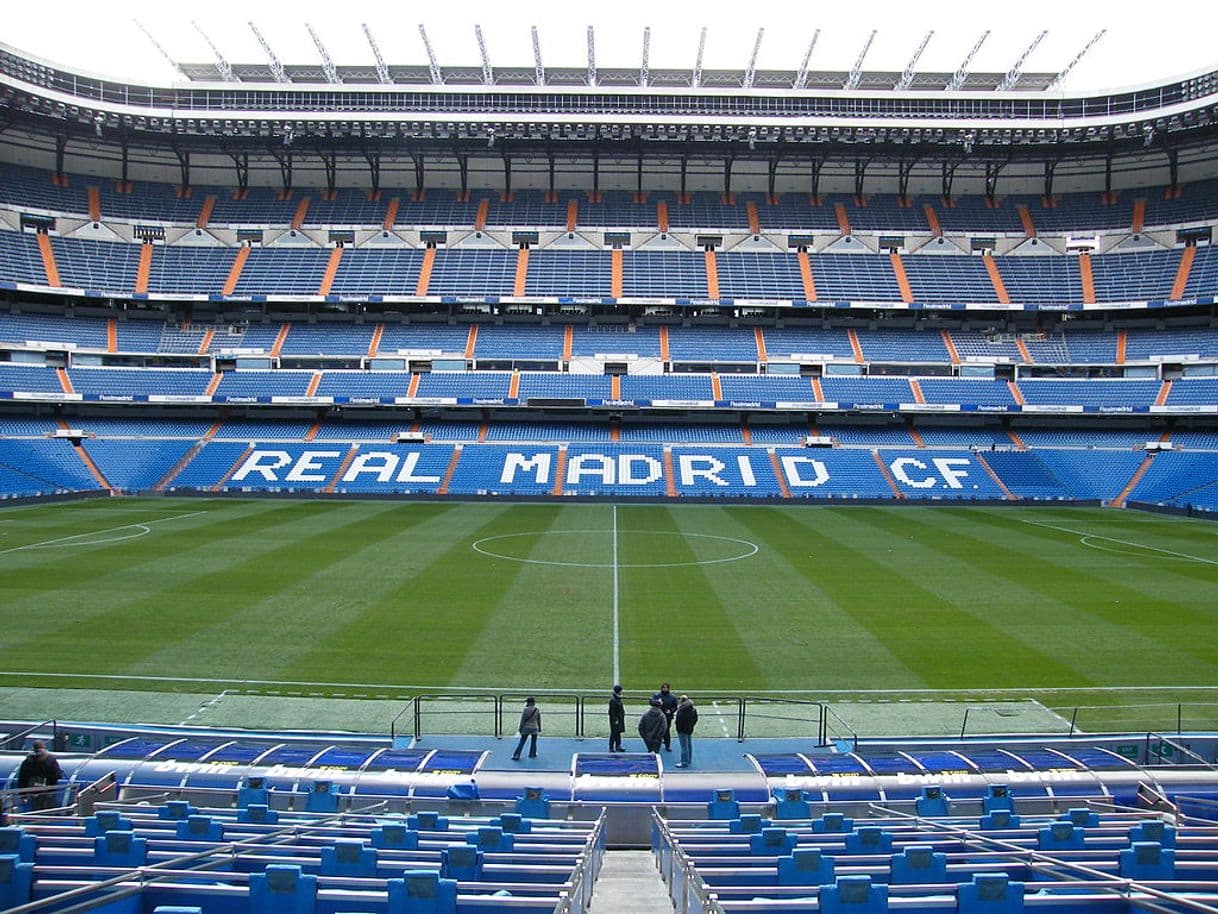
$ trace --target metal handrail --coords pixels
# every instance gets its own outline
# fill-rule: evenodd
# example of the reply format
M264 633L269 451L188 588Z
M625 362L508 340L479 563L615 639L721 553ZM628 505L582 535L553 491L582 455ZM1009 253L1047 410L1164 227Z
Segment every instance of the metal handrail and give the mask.
M52 729L52 741L58 734L58 726L57 719L49 719L40 723L32 725L17 733L9 735L0 741L0 750L7 750L13 748L14 744L19 747L24 743L25 738L49 725Z
M821 745L828 745L830 741L828 734L828 725L830 717L838 723L850 735L852 751L857 751L859 740L859 736L852 726L847 722L833 709L832 705L826 703L823 707L824 711L822 718L824 724L819 739Z
M391 741L395 740L397 735L397 726L402 717L408 713L412 713L412 719L414 718L413 709L417 701L417 697L412 696L408 701L404 708L391 720L389 730Z
M416 740L422 738L422 724L423 702L428 699L442 701L472 700L484 701L490 698L492 716L494 723L494 736L500 739L502 735L502 717L501 702L499 696L493 694L469 692L455 692L453 693L431 693L414 696L413 702L414 714L414 736Z
M1171 746L1183 755L1191 756L1199 764L1209 770L1218 770L1218 767L1188 747L1171 738L1153 731L1148 731L1145 738L1145 755L1146 763L1150 764L1151 754L1151 744L1153 739Z
M275 841L323 829L332 823L348 817L348 813L339 813L308 821L306 828L297 823L237 841L215 845L204 850L152 864L133 868L108 879L88 884L8 909L4 914L32 914L52 906L61 911L89 910L141 890L143 883L175 877L184 867L188 872L211 863L213 858L238 856L245 847L256 848ZM92 895L113 887L119 887L138 879L139 884L127 887L125 891L101 895L77 905L61 908L63 902ZM234 872L224 875L246 880L250 874ZM367 809L380 808L384 804L375 804ZM183 865L195 863L193 867Z

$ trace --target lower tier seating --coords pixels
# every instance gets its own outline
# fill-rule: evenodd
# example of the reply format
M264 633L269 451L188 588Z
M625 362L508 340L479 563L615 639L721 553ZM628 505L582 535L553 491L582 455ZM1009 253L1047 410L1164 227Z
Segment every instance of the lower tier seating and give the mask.
M1218 510L1218 434L1192 433L1200 447L1155 453L1128 444L1161 437L1153 432L1015 430L998 425L969 428L862 423L820 426L712 424L572 421L563 423L429 421L425 423L341 419L324 423L239 419L215 422L200 436L204 422L76 419L85 439L50 438L51 428L40 420L18 416L0 419L0 497L12 498L111 489L120 491L241 492L484 496L582 496L727 498L1005 501L1035 500L1129 501L1204 511ZM836 446L811 448L802 445L810 431ZM1025 437L1039 444L1027 450Z

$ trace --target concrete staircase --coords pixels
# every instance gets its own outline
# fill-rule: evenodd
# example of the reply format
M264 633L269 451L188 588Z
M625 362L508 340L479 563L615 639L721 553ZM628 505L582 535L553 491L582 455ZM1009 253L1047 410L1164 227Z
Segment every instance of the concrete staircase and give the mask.
M674 907L649 851L612 850L606 852L594 889L590 910L594 914L674 914Z

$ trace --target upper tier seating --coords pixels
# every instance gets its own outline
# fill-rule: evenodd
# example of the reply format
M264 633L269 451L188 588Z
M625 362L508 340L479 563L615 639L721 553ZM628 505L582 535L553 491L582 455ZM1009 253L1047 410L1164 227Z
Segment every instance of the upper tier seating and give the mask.
M151 295L220 295L235 276L232 294L290 296L430 296L480 299L514 297L520 265L525 266L523 295L598 300L613 297L613 253L608 251L530 250L526 259L512 249L437 248L427 281L423 282L425 251L413 248L372 246L342 248L333 278L326 280L332 249L306 245L251 246L240 265L236 248L151 244L146 290ZM800 258L793 252L718 252L713 267L720 299L787 303L848 301L899 304L905 300L930 305L998 304L999 294L982 259L963 255L905 255L900 261L909 282L909 296L904 295L891 257L859 251L851 254L809 254L810 288L804 286ZM50 240L61 287L85 292L137 296L142 245L54 235ZM622 254L622 297L698 300L710 297L712 268L703 252L626 250ZM1096 303L1168 299L1175 283L1182 253L1179 249L1099 255L1091 258ZM1085 301L1080 264L1076 257L1010 255L993 259L1007 296L1012 303L1034 306L1078 305ZM0 282L50 285L35 235L0 231ZM1197 250L1185 289L1187 297L1218 292L1218 256L1205 246Z
M675 253L627 251L623 253L623 292L625 296L687 298L704 299L708 297L707 278L703 254L699 253Z
M480 297L485 296L504 296L512 294L516 269L516 252L504 250L461 250L439 249L436 253L428 288L428 294Z
M375 294L410 295L415 294L424 252L415 249L371 248L349 248L344 251L330 291L337 295L368 295Z
M167 183L133 181L129 193L120 193L116 178L68 174L65 187L54 185L47 170L3 163L0 167L0 204L30 211L89 216L89 188L98 188L101 218L194 225L208 197L215 197L210 224L277 227L290 226L299 215L303 226L382 227L392 200L397 200L395 224L440 227L472 227L485 200L487 227L566 228L569 202L576 203L579 228L655 228L658 224L657 203L666 203L670 227L680 230L714 229L744 231L750 228L748 208L752 203L763 231L803 230L838 233L837 207L841 206L853 231L924 235L931 230L924 208L932 207L943 232L1025 234L1018 208L1025 206L1039 232L1119 231L1131 228L1135 200L1145 200L1145 226L1200 224L1218 218L1216 180L1184 184L1178 197L1156 187L1121 190L1115 203L1104 203L1097 192L1058 194L1048 206L1040 196L956 197L947 204L941 197L925 196L902 202L893 194L873 194L857 200L850 194L829 194L814 202L804 193L783 193L776 203L767 202L764 193L742 192L727 200L718 192L694 192L685 203L672 191L649 191L638 201L630 191L602 191L602 202L592 203L585 191L561 190L555 202L546 202L540 190L516 190L508 202L498 191L475 189L463 201L453 189L427 188L418 200L413 189L382 187L374 198L365 187L338 187L330 200L323 188L296 187L286 194L277 187L252 186L239 196L231 186L193 186L186 191Z
M736 299L803 300L805 296L798 260L788 254L778 253L736 253L729 252L717 254L717 273L721 297Z

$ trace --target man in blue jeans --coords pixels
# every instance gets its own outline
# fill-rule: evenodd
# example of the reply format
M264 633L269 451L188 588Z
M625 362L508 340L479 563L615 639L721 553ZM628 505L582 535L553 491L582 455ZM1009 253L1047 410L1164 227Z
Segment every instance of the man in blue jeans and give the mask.
M541 713L533 697L528 697L525 702L525 706L522 711L519 728L520 739L512 757L516 761L520 761L520 754L526 743L531 739L529 758L537 758L537 741L541 728Z
M675 767L682 768L692 767L692 734L698 719L698 714L691 699L685 694L681 694L674 717L674 727L677 733L680 749L680 760Z

